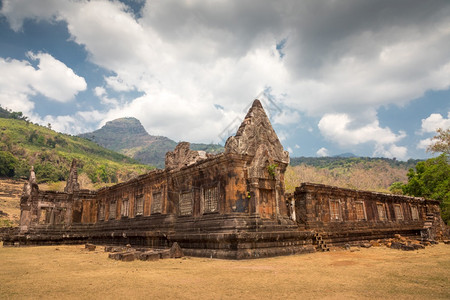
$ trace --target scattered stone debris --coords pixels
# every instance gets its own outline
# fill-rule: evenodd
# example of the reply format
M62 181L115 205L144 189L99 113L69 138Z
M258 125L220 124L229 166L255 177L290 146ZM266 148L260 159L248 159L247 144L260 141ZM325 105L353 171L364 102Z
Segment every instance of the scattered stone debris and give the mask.
M434 240L428 239L423 239L419 240L402 236L399 234L395 234L393 238L374 240L368 241L364 241L357 245L356 246L363 248L378 247L385 246L392 249L396 249L406 251L411 251L416 250L423 249L427 246L438 244L438 242ZM352 250L349 244L345 244L344 247L347 250ZM450 244L449 240L444 241L445 244Z
M450 245L450 240L443 240L443 243L449 245Z
M170 249L145 249L147 248L140 249L136 249L131 247L131 245L127 245L126 247L105 246L105 252L110 252L108 256L111 259L119 260L124 261L132 261L138 259L144 261L155 261L160 259L175 258L180 258L184 257L182 249L175 241Z

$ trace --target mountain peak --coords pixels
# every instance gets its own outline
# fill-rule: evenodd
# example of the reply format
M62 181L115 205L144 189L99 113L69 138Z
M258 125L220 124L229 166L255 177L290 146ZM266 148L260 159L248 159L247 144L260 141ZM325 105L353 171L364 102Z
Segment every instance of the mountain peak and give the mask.
M135 159L143 163L163 168L164 166L166 152L173 150L178 143L164 136L155 136L149 135L138 119L131 117L124 117L107 122L103 127L93 132L81 134L79 136L95 142L104 147L126 155ZM212 153L222 152L223 148L217 145L193 144L191 146L193 150L201 150Z
M125 118L121 118L106 122L106 124L100 129L98 130L115 130L116 135L117 134L122 134L120 133L129 134L148 135L147 131L145 129L139 120L133 117L123 117Z

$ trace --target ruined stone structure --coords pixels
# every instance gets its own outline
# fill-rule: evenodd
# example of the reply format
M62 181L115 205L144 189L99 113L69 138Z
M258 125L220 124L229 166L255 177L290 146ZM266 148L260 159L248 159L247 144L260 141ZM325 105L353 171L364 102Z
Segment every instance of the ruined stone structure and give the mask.
M86 242L114 245L132 245L157 248L167 248L177 241L186 255L238 259L283 255L315 251L317 236L321 235L329 243L355 242L371 238L390 237L397 233L413 236L424 234L439 237L440 231L439 202L431 200L342 189L313 184L304 184L296 189L294 195L286 195L284 188L284 175L289 159L269 121L260 102L256 99L236 134L227 140L224 153L215 156L189 149L189 143L183 142L166 155L166 166L164 170L155 170L126 182L94 191L80 189L77 180L76 162L73 162L65 192L40 191L32 169L29 182L25 186L21 201L20 234L4 237L4 245L21 244L80 243Z

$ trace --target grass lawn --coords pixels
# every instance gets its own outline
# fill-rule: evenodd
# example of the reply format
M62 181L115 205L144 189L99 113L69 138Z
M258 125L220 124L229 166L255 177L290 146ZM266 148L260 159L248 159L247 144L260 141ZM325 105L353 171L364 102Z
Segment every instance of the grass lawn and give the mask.
M152 262L137 261L131 262L122 262L109 259L101 246L94 252L85 251L84 246L54 246L13 248L0 246L0 299L48 298L105 299L145 298L150 299L287 299L362 299L366 298L425 299L450 299L450 245L440 244L428 247L424 250L407 252L380 247L353 251L339 251L253 260L235 261L200 258L169 259Z

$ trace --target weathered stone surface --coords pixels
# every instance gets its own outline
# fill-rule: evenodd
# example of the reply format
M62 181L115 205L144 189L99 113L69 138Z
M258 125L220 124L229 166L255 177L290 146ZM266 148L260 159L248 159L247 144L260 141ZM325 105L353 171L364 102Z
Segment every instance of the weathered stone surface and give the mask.
M165 249L157 252L159 253L161 259L166 259L171 258L171 253L170 249Z
M140 260L147 261L156 261L160 259L160 254L158 252L152 251L148 251L146 252L140 253L139 258Z
M181 248L177 242L174 242L172 245L171 249L170 247L170 257L173 258L180 258L184 256L183 252Z
M255 100L239 128L235 136L229 137L225 145L225 153L234 153L252 156L256 156L259 148L263 145L264 149L259 151L267 151L267 156L278 162L289 163L289 153L283 149L283 147L276 134L259 100Z
M122 254L121 259L123 261L128 261L126 262L133 261L135 260L135 253L131 252L126 252Z
M207 155L205 151L198 151L190 150L190 143L186 142L181 142L175 147L174 151L168 152L166 153L165 166L167 170L179 169L184 167L189 166L207 158Z
M284 175L289 159L274 131L260 103L256 99L235 135L227 140L224 153L211 157L189 149L189 143L180 143L173 152L167 153L165 170L155 170L122 183L94 191L81 190L77 184L76 163L74 161L65 192L39 191L33 169L21 199L21 232L4 236L4 245L40 245L66 243L94 243L98 245L131 245L127 247L110 247L104 251L121 251L110 255L113 259L122 259L125 252L139 259L142 251L149 252L144 248L165 249L156 251L160 258L179 257L183 255L236 259L243 259L314 252L317 245L313 245L314 233L321 232L321 246L357 245L362 241L368 244L382 244L381 239L392 238L395 234L432 240L441 237L445 231L440 218L439 202L417 198L337 188L316 184L302 184L293 195L285 196ZM169 245L177 245L182 248L169 249ZM397 217L399 211L404 213Z
M72 193L80 190L80 186L78 182L77 167L77 161L74 159L73 158L69 174L69 178L68 176L66 187L64 188L64 192L68 193Z

